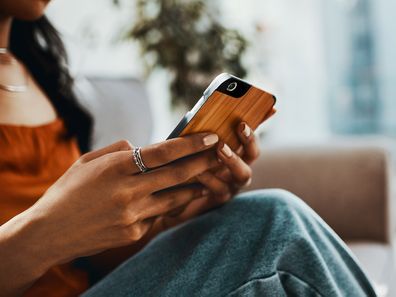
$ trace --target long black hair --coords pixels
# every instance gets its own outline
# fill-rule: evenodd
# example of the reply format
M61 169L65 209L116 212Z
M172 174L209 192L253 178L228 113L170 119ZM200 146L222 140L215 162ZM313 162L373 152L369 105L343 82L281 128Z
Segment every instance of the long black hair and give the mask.
M10 51L24 64L51 101L59 116L64 120L67 130L67 137L76 137L80 148L81 152L87 152L90 147L91 134L93 121L89 113L80 106L73 91L73 80L68 70L67 63L67 55L62 41L57 30L51 24L45 16L35 21L28 21L14 20L12 24L10 39Z

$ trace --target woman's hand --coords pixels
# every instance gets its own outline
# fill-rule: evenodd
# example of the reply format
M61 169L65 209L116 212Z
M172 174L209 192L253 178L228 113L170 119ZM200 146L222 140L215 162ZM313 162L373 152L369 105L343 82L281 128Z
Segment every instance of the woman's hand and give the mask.
M132 159L131 145L125 141L114 144L101 150L89 153L81 157L43 196L33 207L0 227L0 249L2 269L8 273L24 280L19 279L20 287L25 285L45 272L49 267L83 256L91 255L107 249L131 244L141 239L151 227L156 217L164 215L208 194L200 187L192 187L188 185L164 192L163 190L183 183L198 175L219 165L215 152L207 150L218 142L218 136L206 133L169 140L142 149L142 156L146 166L154 169L142 175ZM3 284L0 276L0 288L4 288ZM19 282L13 278L15 287Z
M169 228L227 202L243 187L250 185L252 178L252 171L250 165L260 156L260 150L253 132L249 126L245 123L240 123L237 128L237 132L241 145L237 152L233 152L226 144L220 142L217 147L217 154L222 166L214 171L210 170L204 172L197 177L200 183L209 191L209 195L193 201L186 206L180 208L164 217L159 218L155 225L161 226L154 229L163 230Z
M147 234L138 243L125 247L107 251L103 253L90 258L90 264L97 274L103 276L134 254L143 248L150 240L163 231L184 222L205 212L211 209L219 206L227 202L238 192L240 188L249 184L251 180L251 170L249 165L258 158L260 153L255 136L250 128L242 122L237 129L238 136L242 145L238 152L230 152L228 148L221 142L217 147L216 156L220 161L220 167L212 170L208 170L197 176L198 181L205 186L203 190L205 195L175 209L157 218L153 226Z

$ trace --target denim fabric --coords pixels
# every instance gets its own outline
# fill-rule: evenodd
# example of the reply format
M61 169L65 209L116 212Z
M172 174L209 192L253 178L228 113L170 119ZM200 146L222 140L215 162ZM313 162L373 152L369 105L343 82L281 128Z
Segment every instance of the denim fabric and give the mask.
M140 252L119 267L83 295L84 297L99 296L230 296L234 297L247 296L376 296L371 284L346 246L330 228L310 208L294 195L282 190L262 190L242 194L226 205L161 234Z

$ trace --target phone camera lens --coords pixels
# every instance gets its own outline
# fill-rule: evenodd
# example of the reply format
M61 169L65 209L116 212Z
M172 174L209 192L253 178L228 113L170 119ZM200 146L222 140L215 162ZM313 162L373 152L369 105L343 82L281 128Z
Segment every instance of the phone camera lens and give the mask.
M235 90L236 89L238 85L237 82L233 82L229 84L227 88L227 91L231 92Z

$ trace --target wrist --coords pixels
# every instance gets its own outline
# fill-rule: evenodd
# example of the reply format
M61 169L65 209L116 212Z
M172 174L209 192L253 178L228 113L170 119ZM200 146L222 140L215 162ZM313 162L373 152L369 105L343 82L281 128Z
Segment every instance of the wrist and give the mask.
M45 232L45 219L33 207L15 217L0 227L0 252L2 260L2 266L9 276L13 275L17 279L20 284L27 284L33 282L44 274L50 268L56 264L57 260L51 251L51 244Z

